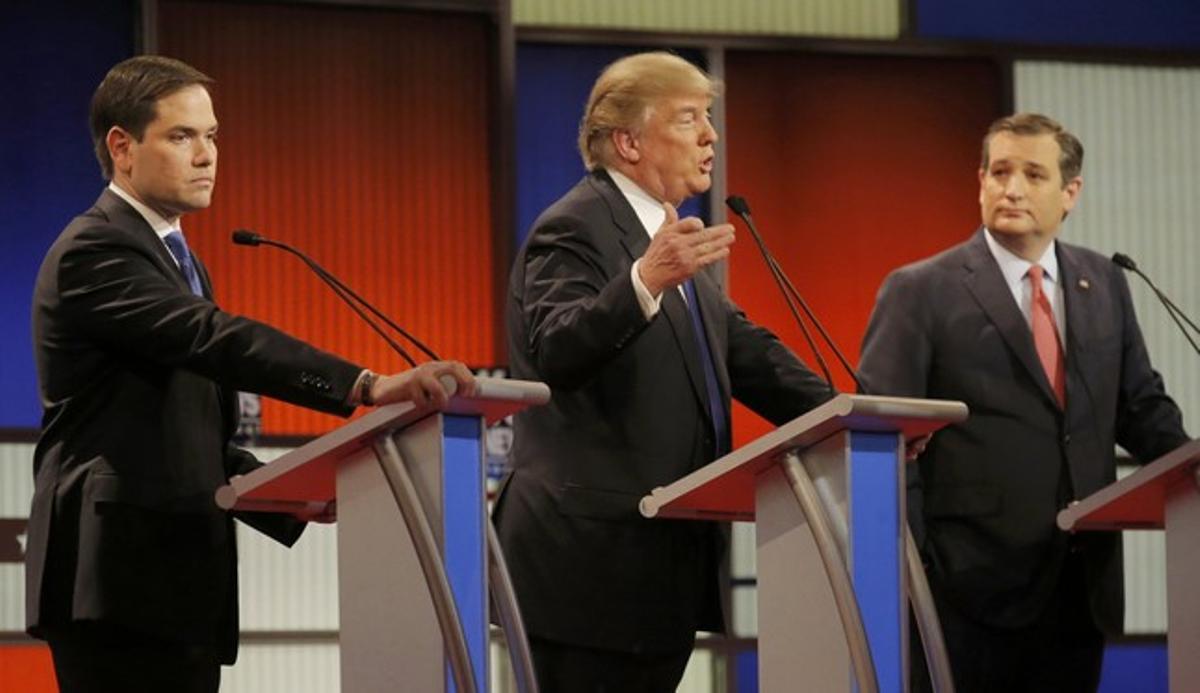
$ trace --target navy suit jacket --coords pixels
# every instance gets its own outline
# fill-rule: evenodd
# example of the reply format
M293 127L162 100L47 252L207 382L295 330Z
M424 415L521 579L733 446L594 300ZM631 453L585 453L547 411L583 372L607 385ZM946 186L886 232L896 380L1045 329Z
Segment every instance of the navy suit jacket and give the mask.
M896 270L883 283L865 335L860 371L868 393L961 400L971 408L969 420L936 433L910 476L909 518L930 572L931 585L974 619L992 625L1017 627L1034 621L1051 597L1068 550L1068 536L1056 528L1056 513L1072 500L1084 498L1115 480L1115 442L1145 463L1187 441L1177 405L1166 395L1161 377L1152 369L1123 272L1098 253L1059 241L1056 245L1065 303L1066 408L1059 407L1036 354L1031 331L979 229L970 240L933 257ZM1112 533L1083 533L1072 539L1084 554L1090 604L1097 625L1109 632L1120 632L1124 620L1120 536Z
M572 644L631 652L667 652L689 646L696 630L722 630L718 567L723 553L721 534L716 523L643 519L637 510L640 497L712 461L718 448L708 406L702 366L686 304L674 289L665 292L659 314L647 321L638 303L630 275L633 262L644 253L650 239L634 212L606 172L589 174L538 218L512 269L507 304L509 355L513 376L547 382L553 391L551 403L517 414L514 423L513 471L504 481L494 516L530 634ZM829 397L829 389L768 331L751 323L706 274L695 276L695 285L726 412L732 396L778 424L793 419Z
M33 303L33 333L44 419L34 458L35 489L30 514L26 562L26 613L29 632L45 636L69 621L93 620L116 624L166 640L213 647L226 663L234 660L238 635L236 561L232 517L214 504L213 492L233 475L251 472L260 463L230 442L238 421L236 390L257 392L319 410L346 415L348 394L361 369L260 323L222 312L212 301L207 273L199 266L206 296L194 296L168 250L139 213L107 189L92 208L72 221L50 248L38 275ZM287 517L251 513L238 516L289 545L297 539L304 525Z

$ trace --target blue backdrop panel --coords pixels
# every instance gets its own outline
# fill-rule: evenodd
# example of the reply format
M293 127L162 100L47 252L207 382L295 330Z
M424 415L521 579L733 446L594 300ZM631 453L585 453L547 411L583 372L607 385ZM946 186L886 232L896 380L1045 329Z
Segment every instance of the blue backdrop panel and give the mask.
M0 207L4 216L0 240L0 371L0 428L33 428L40 425L41 410L37 395L30 326L32 292L36 273L47 248L70 219L90 206L104 186L88 135L87 113L91 94L111 65L133 54L134 0L87 3L50 0L41 2L6 3L0 19L0 65L4 66L5 97L0 102Z
M516 211L517 246L521 244L537 216L547 207L571 188L586 172L577 148L578 127L593 83L606 65L623 56L646 50L646 47L520 43L517 48L516 129L517 194ZM697 215L707 219L707 205L694 198L681 208L681 215ZM677 54L703 68L702 54L696 51L675 50Z
M978 0L969 3L958 0L916 0L916 34L925 38L980 40L1055 45L1198 49L1200 45L1200 3L1191 0L1148 0L1142 3L1123 0Z

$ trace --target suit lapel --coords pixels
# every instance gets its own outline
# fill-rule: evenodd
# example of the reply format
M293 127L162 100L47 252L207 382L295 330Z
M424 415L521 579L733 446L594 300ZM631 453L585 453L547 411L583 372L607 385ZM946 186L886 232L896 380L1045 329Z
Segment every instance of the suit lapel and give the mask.
M1099 312L1088 309L1088 305L1093 295L1092 278L1085 273L1069 247L1060 242L1056 244L1063 293L1066 334L1064 355L1068 375L1073 371L1082 375L1086 372L1082 367L1087 356L1086 346L1088 341L1085 337L1089 331L1086 319L1088 315L1095 315ZM1069 405L1072 400L1071 384L1072 380L1069 376L1066 381L1067 388L1066 399Z
M964 284L989 319L996 327L1007 345L1037 384L1042 393L1054 406L1059 407L1053 390L1037 355L1030 327L1017 305L998 265L988 249L981 229L968 244L965 266Z
M661 310L671 328L699 405L707 412L708 406L703 370L691 323L691 317L678 289L664 291ZM649 236L633 209L607 173L600 169L591 175L590 182L609 208L612 222L621 232L620 241L632 262L643 255L650 242Z
M190 294L191 290L186 278L166 246L142 216L130 205L110 190L105 189L98 200L96 205L114 224L130 231L150 253L166 276L171 277L181 290Z
M722 396L727 403L731 397L731 387L728 370L721 362L728 348L727 340L721 338L719 333L715 330L715 317L719 315L723 308L721 304L722 290L705 270L700 270L694 278L699 307L707 334L705 336L714 359L714 368Z

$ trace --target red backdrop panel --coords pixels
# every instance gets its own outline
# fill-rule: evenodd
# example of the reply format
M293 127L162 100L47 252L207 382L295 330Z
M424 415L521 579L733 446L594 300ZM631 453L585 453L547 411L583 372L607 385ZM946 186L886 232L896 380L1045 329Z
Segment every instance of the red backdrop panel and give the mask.
M218 303L228 310L268 322L314 344L380 371L400 370L404 364L298 261L271 249L234 246L228 241L232 229L249 228L304 250L442 355L475 364L493 364L497 358L488 130L490 66L487 18L481 15L352 8L163 1L158 4L160 52L186 61L216 78L215 103L220 126L219 176L213 206L184 220L190 243L213 275ZM317 434L336 426L340 420L275 402L264 402L263 429L268 434Z
M24 693L56 693L58 689L49 648L43 644L13 645L0 646L0 691L8 691Z
M988 61L885 57L847 57L765 52L730 52L726 57L728 190L746 197L768 246L854 366L863 334L879 283L891 269L935 252L967 237L979 223L977 171L982 133L1000 111L1001 84L997 67ZM740 233L730 261L730 293L752 319L769 327L817 369L749 235L738 223ZM769 430L765 422L739 406L735 412L735 442L740 445ZM828 356L837 387L853 392L854 384Z

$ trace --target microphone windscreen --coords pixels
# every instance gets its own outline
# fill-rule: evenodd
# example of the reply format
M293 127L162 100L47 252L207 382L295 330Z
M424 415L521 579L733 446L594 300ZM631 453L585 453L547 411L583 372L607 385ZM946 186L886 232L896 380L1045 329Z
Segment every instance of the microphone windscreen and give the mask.
M732 195L726 199L726 203L731 210L739 216L745 216L750 214L750 209L748 204L742 196Z
M1111 260L1121 268L1132 271L1137 271L1137 264L1133 259L1126 255L1118 252L1113 254Z
M232 234L232 240L235 244L253 246L259 245L261 241L261 236L251 231L243 229L237 229Z

